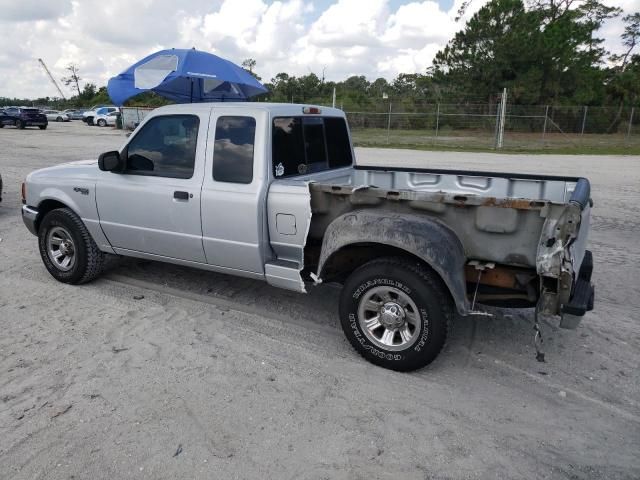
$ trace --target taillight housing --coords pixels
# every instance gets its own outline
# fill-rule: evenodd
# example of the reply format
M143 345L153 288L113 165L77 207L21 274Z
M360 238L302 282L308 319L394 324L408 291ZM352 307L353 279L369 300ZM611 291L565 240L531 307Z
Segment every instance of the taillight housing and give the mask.
M303 114L321 114L321 109L317 107L313 107L307 106L302 108Z
M21 186L21 190L22 202L24 204L26 204L26 184L24 181Z

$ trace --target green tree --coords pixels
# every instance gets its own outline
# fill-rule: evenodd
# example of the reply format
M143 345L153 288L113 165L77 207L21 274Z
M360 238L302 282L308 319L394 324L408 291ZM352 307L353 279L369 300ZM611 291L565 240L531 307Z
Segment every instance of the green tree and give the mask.
M634 53L640 41L640 11L623 17L625 27L621 37L623 46L625 49L623 53L618 55L612 55L611 60L615 66L609 70L608 87L608 91L610 98L618 104L618 110L610 129L616 128L621 117L622 109L624 105L638 105L640 101L640 55Z
M597 0L588 0L579 3L572 0L534 0L526 7L522 0L493 0L478 11L434 59L434 76L441 86L462 96L473 95L480 100L489 100L505 87L511 91L511 99L518 103L557 103L576 101L591 104L602 100L604 76L601 66L606 55L602 39L597 37L597 32L604 21L619 14L620 9L607 6Z
M79 75L79 69L77 65L73 64L69 64L66 69L69 73L69 75L60 79L67 86L71 86L71 88L77 91L77 95L80 96L81 94L81 90L79 84L81 78Z
M97 88L95 84L91 83L86 83L83 88L81 93L78 96L78 100L82 102L90 102L95 96L97 92Z
M528 15L522 0L493 0L478 11L442 50L436 54L434 61L434 77L440 84L445 85L449 92L463 96L472 96L479 100L491 100L505 87L516 87L516 79L527 79L528 83L536 82L539 77L538 66L533 60L532 46L539 42L539 34L538 25L533 17ZM516 89L521 100L530 102L530 88Z
M254 68L255 68L257 64L256 60L252 58L248 58L243 61L241 65L243 69L247 71L258 80L260 81L261 77L254 72Z

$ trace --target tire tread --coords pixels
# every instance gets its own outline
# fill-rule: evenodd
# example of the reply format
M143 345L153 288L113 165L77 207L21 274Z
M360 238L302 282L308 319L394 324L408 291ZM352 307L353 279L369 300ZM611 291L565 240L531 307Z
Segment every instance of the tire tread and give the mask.
M78 215L69 208L60 208L51 211L49 214L55 212L68 218L74 225L81 237L83 245L81 247L85 249L86 257L86 265L82 276L77 280L69 283L78 284L88 283L98 277L103 272L105 261L105 254L100 250L91 236L88 230Z
M411 271L419 277L432 291L433 295L437 298L445 320L443 327L443 334L445 339L436 351L432 353L429 357L422 357L421 361L415 361L409 364L399 365L389 365L387 368L398 371L409 371L416 370L425 366L433 361L440 353L446 344L454 315L453 303L450 295L446 287L437 273L417 260L412 260L405 257L383 257L368 262L357 268L352 274L353 275L366 268L377 268L394 267ZM369 361L370 360L357 342L351 336L347 336L348 340L357 352L364 358Z

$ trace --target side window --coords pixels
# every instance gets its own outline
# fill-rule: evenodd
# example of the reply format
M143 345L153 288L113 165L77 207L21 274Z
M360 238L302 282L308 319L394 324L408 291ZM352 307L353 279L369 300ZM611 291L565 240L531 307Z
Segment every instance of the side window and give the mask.
M220 182L248 184L252 182L253 178L254 148L256 123L255 118L240 116L224 116L217 118L213 159L213 179Z
M345 119L337 117L326 117L324 120L327 143L327 151L329 164L329 168L338 168L352 165L353 161L351 146Z
M322 171L351 165L353 160L345 118L335 117L304 117L281 117L273 119L273 148L272 152L273 172L276 177L284 177Z
M192 115L167 115L153 118L143 126L127 146L126 173L133 174L186 179L193 177L199 122L199 117Z
M302 121L300 117L282 117L273 119L272 162L273 160L274 175L277 177L289 176L304 173L299 171L299 165L306 165L304 142L302 130Z

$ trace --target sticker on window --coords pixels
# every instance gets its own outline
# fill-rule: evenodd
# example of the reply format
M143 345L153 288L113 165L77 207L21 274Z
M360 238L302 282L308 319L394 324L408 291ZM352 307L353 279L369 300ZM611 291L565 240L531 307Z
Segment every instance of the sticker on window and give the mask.
M280 163L276 166L275 171L275 175L278 176L278 177L283 175L284 173L284 168L283 163Z

